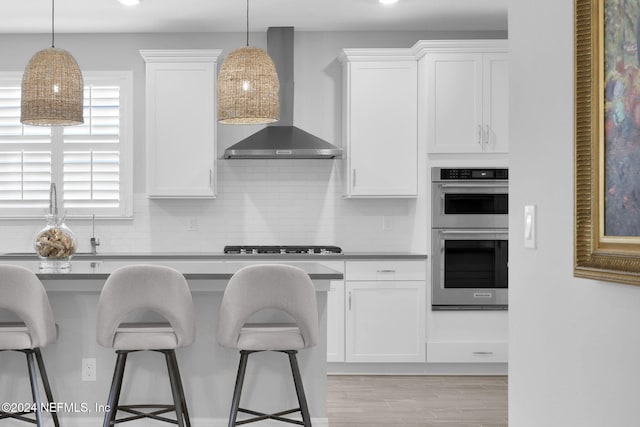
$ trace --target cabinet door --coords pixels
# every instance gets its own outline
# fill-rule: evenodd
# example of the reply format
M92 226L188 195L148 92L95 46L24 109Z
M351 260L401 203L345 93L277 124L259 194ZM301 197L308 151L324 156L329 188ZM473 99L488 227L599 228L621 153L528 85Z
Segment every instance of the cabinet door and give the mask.
M428 151L432 153L473 153L482 152L482 127L483 123L482 110L482 87L483 57L481 53L437 53L425 55L426 89L426 127Z
M344 351L344 340L345 336L344 313L345 303L344 294L345 290L343 281L331 281L327 299L327 362L344 362L345 358Z
M215 109L215 62L195 62L191 63L171 62L155 62L146 64L146 98L148 161L148 195L153 198L211 198L215 196L215 175L214 166L216 150L215 141L216 130Z
M413 61L380 61L378 62L355 62L349 64L346 116L347 170L347 196L356 197L416 197L417 190L417 63Z
M364 281L360 282L346 282L346 362L425 362L424 320L425 310L425 281Z
M485 128L485 140L484 149L488 152L494 152L507 153L509 147L508 98L508 67L507 54L502 53L484 54L484 79L483 116Z

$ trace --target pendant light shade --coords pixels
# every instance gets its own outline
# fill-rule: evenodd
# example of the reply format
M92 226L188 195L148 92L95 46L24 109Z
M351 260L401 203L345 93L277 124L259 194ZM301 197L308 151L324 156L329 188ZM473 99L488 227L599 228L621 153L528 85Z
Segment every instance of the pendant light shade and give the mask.
M271 123L279 120L279 83L277 73L273 62L264 50L247 46L236 50L229 54L222 65L218 78L218 121L222 123L235 124L250 124Z
M24 72L22 81L21 122L29 125L52 126L75 125L83 123L83 94L84 86L81 71L75 59L65 50L51 47L37 52L30 60Z
M37 52L28 63L23 75L21 97L21 123L29 125L52 126L78 125L84 123L83 114L84 83L82 75L78 64L70 53L62 49L55 48L55 0L51 1L51 47Z
M249 46L249 0L246 1L246 47L239 48L230 53L223 63L218 78L217 86L218 96L218 119L219 123L236 124L267 124L279 120L279 82L277 72L273 62L264 50Z

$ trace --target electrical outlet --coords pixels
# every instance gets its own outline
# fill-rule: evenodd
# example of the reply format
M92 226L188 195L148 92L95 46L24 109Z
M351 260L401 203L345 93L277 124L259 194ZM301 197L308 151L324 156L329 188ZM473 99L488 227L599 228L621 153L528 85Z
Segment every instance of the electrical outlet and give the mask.
M382 227L383 231L389 231L393 229L393 217L391 216L383 216L382 219L383 219L382 223Z
M82 358L82 381L96 381L97 377L96 368L96 358Z

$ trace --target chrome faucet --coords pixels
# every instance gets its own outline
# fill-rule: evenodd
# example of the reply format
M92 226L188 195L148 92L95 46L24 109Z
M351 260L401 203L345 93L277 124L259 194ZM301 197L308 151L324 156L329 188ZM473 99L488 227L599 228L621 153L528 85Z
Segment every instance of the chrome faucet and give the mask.
M96 256L97 252L97 248L100 244L100 239L96 237L95 236L95 214L93 214L92 217L92 232L90 240L91 248L91 254Z

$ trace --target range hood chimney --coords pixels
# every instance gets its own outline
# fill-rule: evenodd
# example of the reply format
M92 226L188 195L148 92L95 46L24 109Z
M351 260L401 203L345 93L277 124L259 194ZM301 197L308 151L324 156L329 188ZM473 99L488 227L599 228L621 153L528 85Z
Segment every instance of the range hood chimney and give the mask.
M342 149L331 144L293 125L294 75L294 31L293 27L270 27L267 32L267 50L275 65L278 74L280 86L280 118L277 124L268 126L261 130L226 149L224 153L224 159L263 159L284 158L307 159L330 159L342 157Z

